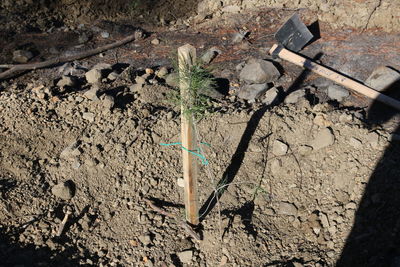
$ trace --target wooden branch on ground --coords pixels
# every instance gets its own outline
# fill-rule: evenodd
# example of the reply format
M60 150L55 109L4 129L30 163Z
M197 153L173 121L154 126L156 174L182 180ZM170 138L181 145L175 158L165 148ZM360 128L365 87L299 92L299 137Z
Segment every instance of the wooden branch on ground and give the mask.
M39 69L51 66L62 63L64 63L84 58L115 48L125 44L132 41L136 39L138 35L137 33L130 35L123 39L110 44L105 45L97 48L79 53L75 55L58 57L41 62L25 64L20 64L16 65L6 64L0 65L0 68L8 68L8 70L0 73L0 80L10 78L16 75L22 71Z
M185 222L181 220L180 220L174 215L173 214L166 211L165 211L154 204L153 201L150 200L146 198L144 198L144 200L150 207L152 209L156 212L160 213L160 214L173 219L192 237L196 240L199 241L201 240L200 236L192 229L192 227Z

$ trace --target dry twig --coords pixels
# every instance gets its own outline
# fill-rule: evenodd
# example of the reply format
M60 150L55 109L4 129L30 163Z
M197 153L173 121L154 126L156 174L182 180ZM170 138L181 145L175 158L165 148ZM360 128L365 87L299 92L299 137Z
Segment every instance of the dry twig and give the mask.
M64 63L84 58L118 47L134 40L138 37L138 33L130 35L123 39L113 43L109 44L90 50L79 53L74 55L58 57L41 62L35 63L14 65L8 64L0 65L1 68L9 68L8 70L0 73L0 80L10 78L16 75L22 71L39 69L51 66L62 63Z
M63 234L64 229L69 217L72 213L72 209L68 206L66 208L66 212L64 217L62 221L59 226L58 230L56 234L57 237L61 236L62 232Z
M178 222L179 225L192 237L196 240L199 241L201 240L200 236L193 230L191 226L184 221L183 221L179 219L174 215L160 208L153 203L154 202L146 198L144 198L144 201L155 211L165 216L173 219Z

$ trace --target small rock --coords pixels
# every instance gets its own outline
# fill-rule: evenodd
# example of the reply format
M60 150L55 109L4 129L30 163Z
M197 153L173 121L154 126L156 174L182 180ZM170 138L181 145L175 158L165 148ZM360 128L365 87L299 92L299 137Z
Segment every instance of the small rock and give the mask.
M58 88L59 87L63 87L65 86L74 87L76 84L76 78L72 76L68 76L64 75L57 83Z
M208 64L219 54L221 54L221 52L218 48L214 47L213 47L209 49L208 48L207 52L202 55L201 60L204 64Z
M279 98L279 90L275 87L271 87L273 88L268 89L264 95L264 97L262 101L264 103L267 105L272 105L278 102Z
M327 94L330 99L336 100L339 102L344 101L342 100L349 96L349 91L346 89L338 85L334 84L331 84L327 89Z
M141 85L146 84L146 79L143 77L139 76L135 78L136 83L139 84L143 84Z
M113 108L115 103L114 97L110 95L106 95L103 97L102 104L103 102L103 107L107 110L109 110Z
M168 69L164 66L160 68L156 73L157 77L162 78L164 78L168 73Z
M276 156L282 156L286 154L288 150L288 145L279 140L275 140L273 144L272 151L272 153Z
M286 202L281 202L278 204L277 213L277 214L281 215L285 215L296 216L298 211L297 207L294 204Z
M183 263L190 263L192 259L193 255L193 251L191 250L187 250L185 251L184 251L177 253L177 255L182 264Z
M156 38L152 40L151 43L151 44L155 45L159 45L160 44L160 40Z
M171 86L169 87L173 87L175 88L179 87L179 77L178 73L172 73L168 75L167 75L165 79L167 85Z
M84 112L82 116L82 118L89 121L89 122L93 122L95 118L95 114L90 112Z
M243 69L241 71L239 76L241 80L250 83L260 84L273 82L277 80L279 78L280 74L276 67L271 62L263 60L257 60L253 62L245 65Z
M182 188L184 188L185 184L184 179L180 178L178 178L177 181L177 185Z
M267 83L262 83L264 84L249 84L251 85L246 84L240 89L238 93L238 97L244 99L252 101L259 97L268 90L268 86Z
M149 234L145 234L145 235L138 236L140 237L138 238L143 245L146 246L150 244L151 244L152 240L151 241L151 236Z
M349 203L345 205L345 209L348 210L355 210L357 208L357 204L353 202L349 202Z
M72 198L74 196L75 192L75 184L70 180L67 181L62 183L60 183L55 185L51 190L52 194L55 196L60 198L64 200L68 200Z
M224 255L221 257L221 259L219 265L220 266L225 266L228 262L228 257Z
M60 158L70 160L68 159L73 159L73 158L78 156L82 153L81 152L79 148L79 143L77 142L73 142L73 143L66 147L60 154Z
M396 71L395 70L385 66L382 66L375 69L365 82L366 85L378 91L383 91L387 89L392 85L397 82L400 81L400 73Z
M311 143L311 147L312 146L314 150L318 150L331 145L334 144L335 138L330 128L325 128L318 132L318 133L315 138Z
M302 145L298 147L298 152L302 155L306 155L312 152L313 148L310 146L306 145Z
M136 84L129 86L130 93L131 92L140 92L143 87L143 84Z
M353 147L357 149L362 148L363 146L361 141L360 140L353 137L351 137L349 141L349 144Z
M13 52L13 61L17 63L27 63L32 57L33 59L33 53L29 51L23 50L17 50Z
M225 6L222 8L222 12L227 13L239 13L241 9L241 7L236 5L227 5L229 6Z
M284 99L284 103L289 104L294 104L298 102L300 98L301 98L305 97L306 93L305 89L300 89L302 90L298 90L291 93Z
M146 68L145 70L145 74L150 75L154 74L155 71L151 68Z
M274 159L272 159L270 165L271 173L274 175L279 175L281 172L282 164L280 159L276 158Z
M243 69L246 64L246 62L243 62L239 63L239 64L235 66L235 70L238 72L239 72Z
M94 68L93 69L87 72L86 72L85 76L88 83L93 84L97 84L101 82L102 75L101 70Z
M262 212L266 215L271 215L269 216L275 215L275 210L271 208L264 208L266 209Z
M96 69L101 71L112 70L112 65L107 63L96 63L98 64L94 65L92 69Z
M323 227L327 229L330 227L330 226L327 215L324 213L320 212L319 214L319 218Z
M292 262L293 267L303 267L305 266L301 263L297 262Z
M316 235L318 236L321 230L320 228L315 227L314 226L313 231L315 234Z
M111 72L107 77L108 80L113 81L117 79L118 77L119 76L117 72Z
M110 36L110 35L107 31L103 31L102 33L101 31L101 37L106 39L107 38L111 37Z
M331 121L329 121L327 115L323 113L318 113L320 114L316 114L316 116L314 118L313 123L319 126L323 127L327 127L332 125Z
M380 135L379 134L375 132L370 132L372 133L367 134L365 138L366 138L366 141L370 144L372 148L376 148L378 147Z
M83 44L89 41L90 38L89 37L86 33L83 33L79 35L78 40L79 44Z
M99 87L97 85L93 85L91 89L87 90L84 94L85 97L90 100L95 101L99 100L98 95Z
M248 31L242 31L244 32L240 31L242 32L238 32L233 35L232 38L231 42L234 44L242 42L243 40L249 33Z

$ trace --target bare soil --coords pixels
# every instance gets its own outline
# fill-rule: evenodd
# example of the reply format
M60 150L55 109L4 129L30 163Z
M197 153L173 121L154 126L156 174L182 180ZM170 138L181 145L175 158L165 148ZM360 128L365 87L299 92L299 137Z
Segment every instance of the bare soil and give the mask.
M282 101L273 106L267 106L259 101L250 103L235 97L240 84L235 65L252 58L272 59L267 55L268 48L274 43L272 34L293 11L273 9L261 9L256 11L224 15L212 19L193 17L186 22L176 22L167 26L140 25L147 32L147 38L75 63L83 68L91 69L96 63L109 63L117 73L125 72L115 80L106 78L101 82L99 100L89 100L84 93L92 87L85 80L85 71L77 69L73 74L78 80L77 85L65 90L56 85L65 69L60 66L28 72L0 83L0 266L306 266L397 266L400 254L398 250L399 184L398 114L355 94L340 103L330 100L324 92L327 82L288 63L276 60L283 74L275 85L286 92L304 90L308 93L294 104L286 104ZM170 88L162 78L137 90L132 90L136 77L143 75L145 68L173 67L169 56L184 43L192 43L200 54L215 45L223 52L212 63L213 75L225 82L223 99L210 99L212 113L197 123L199 139L211 145L202 147L209 164L201 166L199 182L201 224L194 230L202 236L200 241L195 240L174 220L156 212L145 203L144 198L152 199L155 204L183 219L183 189L178 185L182 176L180 147L159 144L180 142L180 115L178 109L166 101ZM375 67L386 64L400 70L399 35L353 29L332 30L330 26L321 22L321 38L301 52L312 58L321 53L319 61L361 81L365 80ZM139 24L123 21L98 21L79 27L79 21L54 28L50 32L4 31L6 37L1 40L0 60L10 63L13 51L20 47L34 47L37 53L33 61L84 50L117 40L137 29ZM67 201L55 196L52 191L53 186L68 181L74 196ZM232 36L239 29L251 31L249 37L239 44L231 44ZM68 205L72 213L61 236L56 235ZM314 12L300 11L311 24ZM82 44L79 38L84 34L92 37ZM101 38L100 31L108 31L110 38ZM328 133L331 142L321 138L321 133ZM157 46L151 43L155 37L161 41ZM131 75L124 76L129 67Z

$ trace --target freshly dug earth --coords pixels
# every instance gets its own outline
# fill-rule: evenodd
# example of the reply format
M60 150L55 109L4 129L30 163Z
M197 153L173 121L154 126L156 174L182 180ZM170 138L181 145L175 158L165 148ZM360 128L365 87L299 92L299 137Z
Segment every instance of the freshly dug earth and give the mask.
M193 29L182 23L148 33L150 37L98 56L54 68L39 70L0 82L0 266L336 266L389 266L399 261L398 223L400 199L397 190L399 186L399 155L396 117L374 102L367 111L359 95L351 95L341 102L329 100L329 82L297 77L298 69L277 60L282 76L274 85L282 91L299 90L274 106L269 106L259 101L244 101L235 96L241 83L236 65L247 59L252 60L266 57L266 46L273 44L271 32L281 24L289 11L270 10L265 13L226 15L220 17L222 21L233 20L252 32L249 38L232 45L231 39L236 30L232 28L201 28L209 22L207 18ZM161 66L171 67L167 54L186 42L195 43L200 52L217 45L223 52L215 60L216 65L215 76L227 79L229 92L222 98L209 100L212 113L198 122L199 141L211 144L202 146L209 165L200 166L199 188L201 225L194 230L201 235L201 241L196 241L176 221L153 210L144 200L151 199L156 205L183 220L183 202L181 150L179 146L163 146L159 144L180 142L180 113L167 100L171 88L165 84L165 80L144 74L146 67L158 71ZM322 61L363 81L375 65L384 63L399 68L397 35L362 34L345 32L332 33L303 52L312 57L315 51L324 51L327 55ZM83 28L57 28L47 34L12 35L13 42L4 42L0 58L10 61L15 47L25 39L32 41L42 57L51 57L50 47L55 46L59 53L73 53L105 42L90 23ZM89 84L85 75L95 64L109 62L111 67L102 65L106 73L98 85ZM109 23L95 25L111 34L110 41L125 35L114 28L133 30L135 25L126 28ZM64 88L59 84L63 72L76 78L75 85ZM78 38L91 33L95 37L81 44ZM60 233L60 227L68 208L72 211ZM98 95L89 94L94 87L99 87ZM144 87L136 84L144 80Z
M333 265L339 259L347 237L352 229L356 210L371 175L390 142L390 134L383 129L369 130L360 120L361 114L353 111L337 110L326 104L310 105L306 98L293 105L283 105L270 109L255 104L249 107L243 102L225 100L214 104L216 112L198 123L198 131L202 141L211 144L204 150L210 165L203 166L199 183L200 203L204 202L215 191L225 190L216 207L205 207L202 219L202 241L196 243L171 219L156 213L145 204L144 198L150 198L180 217L183 213L183 191L176 182L182 177L179 147L163 147L158 144L179 141L179 114L163 103L168 87L146 85L140 92L131 93L125 86L103 91L103 95L114 95L116 104L111 110L103 97L96 101L87 100L79 90L52 97L47 85L41 86L41 80L27 85L13 85L0 93L1 126L1 230L2 234L1 253L3 267L26 264L61 266L88 265L180 266L179 252L188 250L193 251L186 263L193 266L216 266L222 261L227 261L226 266L267 266L285 262L302 263L306 266ZM69 180L74 188L66 188L76 195L67 201L52 195L52 186ZM62 237L54 236L64 215L62 208L68 204L74 210ZM391 167L398 164L397 151L385 161L391 165L376 171L382 177L394 175ZM378 249L361 258L363 263L373 263L382 256ZM373 193L370 205L378 209L385 192Z

